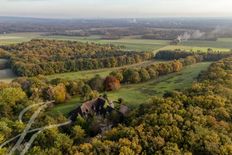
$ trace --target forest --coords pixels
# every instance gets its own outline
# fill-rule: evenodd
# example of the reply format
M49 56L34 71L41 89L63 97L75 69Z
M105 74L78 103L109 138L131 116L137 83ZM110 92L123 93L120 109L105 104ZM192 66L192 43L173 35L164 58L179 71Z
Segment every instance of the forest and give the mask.
M232 0L117 0L0 0L0 155L232 155L232 15Z
M1 46L2 50L0 57L5 58L10 58L10 64L13 71L19 76L35 76L40 74L44 75L48 75L56 73L60 73L76 71L96 69L103 68L109 68L122 66L132 64L138 63L143 61L153 59L153 52L141 52L127 51L115 46L111 45L104 45L92 43L86 43L67 41L43 40L36 39L38 40L31 40L31 41L15 45L5 46ZM4 52L3 50L7 51L9 52Z
M198 78L198 81L194 83L190 89L179 91L168 92L162 97L152 97L148 103L144 103L140 106L133 109L123 122L119 125L99 135L94 129L97 126L99 119L106 122L107 118L96 116L88 119L84 119L78 116L77 121L65 127L50 129L39 134L32 147L27 154L101 154L204 154L223 154L228 155L232 153L231 136L231 114L232 108L231 104L232 82L232 77L231 73L232 65L232 58L225 58L211 64L207 71L201 73ZM142 68L136 73L127 70L123 75L113 71L109 76L104 79L98 76L88 80L78 80L68 81L64 79L57 79L49 81L42 76L27 78L23 77L19 78L8 84L4 83L0 83L1 114L0 125L0 141L3 142L24 130L25 124L17 121L17 115L23 108L36 102L43 100L55 100L55 104L59 104L68 98L75 95L80 95L84 101L95 98L103 91L111 91L120 88L120 77L122 82L140 82L146 79L149 74ZM155 76L166 74L175 71L177 72L182 66L197 62L198 57L195 55L154 66L149 66L148 69L152 69L157 68ZM34 128L48 124L64 123L68 119L62 114L45 113L38 117L38 122L33 126ZM126 81L138 73L140 81ZM3 154L7 152L7 147L0 148L0 153ZM24 119L29 119L30 115L26 115ZM170 72L166 72L168 67ZM126 75L133 75L128 77Z

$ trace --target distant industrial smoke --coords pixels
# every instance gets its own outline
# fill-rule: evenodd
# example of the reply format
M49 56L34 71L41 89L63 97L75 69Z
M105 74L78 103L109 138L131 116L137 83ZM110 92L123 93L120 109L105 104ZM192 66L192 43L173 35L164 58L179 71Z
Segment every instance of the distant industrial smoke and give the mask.
M217 27L211 31L205 32L199 31L201 30L196 30L191 32L190 30L190 32L186 32L183 34L179 35L176 39L179 43L180 42L186 41L191 39L196 40L215 40L220 37L232 37L232 28L230 27Z
M179 42L186 41L190 39L191 37L191 35L187 32L186 32L183 34L178 36L177 39Z
M201 39L205 37L206 33L204 32L199 31L201 30L197 30L193 32L186 32L183 34L178 36L177 39L179 42L186 41L190 39Z
M197 30L193 32L191 36L191 39L201 39L205 37L206 33L204 32L199 31L201 30Z

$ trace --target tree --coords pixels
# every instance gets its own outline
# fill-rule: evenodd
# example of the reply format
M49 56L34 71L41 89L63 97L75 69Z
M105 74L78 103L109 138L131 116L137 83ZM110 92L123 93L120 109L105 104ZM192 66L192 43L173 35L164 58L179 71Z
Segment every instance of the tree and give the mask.
M141 81L145 82L143 81L148 81L150 78L150 76L148 72L145 68L141 68L140 72L139 72L141 79Z
M158 72L157 72L152 68L148 68L148 72L151 79L157 78L158 76Z
M81 96L84 101L91 99L92 93L93 92L90 86L86 84L81 88Z
M112 76L107 76L105 80L104 81L104 87L106 91L111 91L118 90L120 87L120 81L114 77Z
M104 79L99 76L101 75L95 75L95 78L94 76L91 80L90 78L89 85L90 86L92 90L101 91L103 91L104 87L103 85L104 81Z
M183 67L182 63L179 61L175 61L172 63L173 69L174 72L179 72Z
M116 78L121 82L123 81L123 76L121 71L114 71L110 73L110 76L114 76Z
M53 97L56 103L61 103L65 101L66 99L67 94L66 90L65 85L61 83L62 84L59 84L53 88Z
M11 88L6 88L0 91L0 98L1 104L6 104L12 106L13 106L17 103L15 102L18 102L24 99L26 96L25 92L20 88L13 88L9 87Z
M75 143L79 144L83 142L85 138L86 134L85 135L85 130L84 130L78 125L77 125L73 127L72 130L72 134L71 135L74 140Z
M123 82L128 83L136 83L140 82L141 79L139 74L138 71L137 71L133 69L126 69L123 73Z

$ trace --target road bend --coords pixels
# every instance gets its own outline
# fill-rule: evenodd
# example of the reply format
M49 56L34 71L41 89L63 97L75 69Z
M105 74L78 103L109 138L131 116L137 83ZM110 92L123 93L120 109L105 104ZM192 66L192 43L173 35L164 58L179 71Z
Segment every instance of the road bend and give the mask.
M42 110L46 108L50 103L53 103L51 102L47 102L42 105L35 111L27 124L26 128L24 130L20 136L18 140L11 150L10 149L9 155L12 155L19 147L23 141L28 132L31 127L31 126L34 122L35 120L38 116L41 111Z
M30 148L32 144L38 135L42 132L47 129L55 128L58 127L65 126L72 123L72 121L70 120L64 123L53 125L46 126L42 128L38 129L40 130L32 136L28 143L27 142L25 147L20 154L21 155L25 155L26 153Z
M22 122L22 118L23 116L26 112L34 107L40 106L46 103L42 102L40 103L31 105L27 107L21 111L18 117L19 122L23 123Z

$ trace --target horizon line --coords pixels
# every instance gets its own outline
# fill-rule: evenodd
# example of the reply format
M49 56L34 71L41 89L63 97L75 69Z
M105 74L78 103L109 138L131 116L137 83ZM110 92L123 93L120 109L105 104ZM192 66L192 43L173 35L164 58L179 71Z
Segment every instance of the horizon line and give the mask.
M60 17L62 18L56 17L44 17L28 16L7 16L3 15L2 17L0 14L0 18L20 18L35 19L56 20L82 20L86 19L90 20L93 19L91 20L112 19L160 19L176 18L174 19L180 18L197 19L197 18L202 19L232 19L232 16L162 16L146 17L66 17L68 18Z

